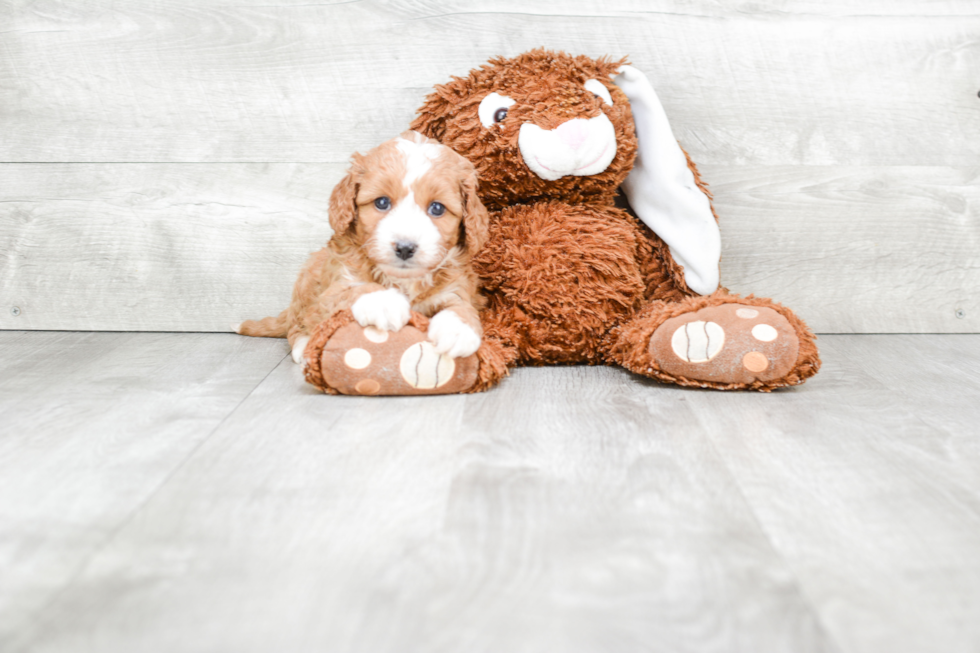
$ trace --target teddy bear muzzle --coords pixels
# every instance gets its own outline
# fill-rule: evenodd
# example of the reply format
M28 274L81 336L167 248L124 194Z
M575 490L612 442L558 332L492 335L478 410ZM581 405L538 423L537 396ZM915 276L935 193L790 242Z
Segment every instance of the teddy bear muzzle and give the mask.
M615 157L617 146L615 128L607 116L603 114L593 118L576 118L565 122L554 129L547 130L529 122L521 126L518 142L522 157L528 168L542 179L553 181L565 176L590 176L604 172Z

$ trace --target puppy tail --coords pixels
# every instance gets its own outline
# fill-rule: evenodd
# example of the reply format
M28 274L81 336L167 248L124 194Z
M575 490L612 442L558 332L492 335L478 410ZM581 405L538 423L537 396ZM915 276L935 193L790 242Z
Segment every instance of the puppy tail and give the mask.
M286 338L288 331L288 309L282 311L278 316L272 317L268 317L258 320L247 320L236 326L235 331L242 335L258 337L269 337Z

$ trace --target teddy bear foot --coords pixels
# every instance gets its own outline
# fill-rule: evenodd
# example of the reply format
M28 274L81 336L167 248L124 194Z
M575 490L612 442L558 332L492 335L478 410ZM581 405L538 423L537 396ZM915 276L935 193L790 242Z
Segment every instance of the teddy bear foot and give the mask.
M724 303L670 318L657 328L649 342L649 353L660 371L678 379L699 381L711 386L749 387L789 385L795 381L787 380L797 363L801 343L796 331L787 318L769 307L735 303Z
M364 395L427 395L465 392L477 383L479 362L476 354L456 359L436 352L426 336L427 320L416 313L408 324L398 331L391 332L371 327L362 327L347 313L327 321L317 329L305 350L307 381L329 394Z
M362 327L354 321L337 330L325 343L319 354L321 385L347 395L422 395L458 393L466 390L476 383L478 363L476 355L456 359L437 353L423 331L412 325L407 325L398 331L390 332L371 327Z

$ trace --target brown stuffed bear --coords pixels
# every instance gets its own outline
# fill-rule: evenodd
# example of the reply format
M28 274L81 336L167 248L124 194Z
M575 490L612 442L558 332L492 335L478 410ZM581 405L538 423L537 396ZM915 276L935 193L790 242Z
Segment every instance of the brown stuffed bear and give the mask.
M461 391L459 376L465 372L467 392L481 391L497 383L512 365L617 364L642 375L685 386L766 391L803 382L818 371L820 363L812 332L790 310L767 299L735 296L719 285L720 237L710 195L695 166L675 140L655 92L641 72L621 62L536 49L511 59L497 58L466 76L437 87L421 108L412 128L454 149L474 164L480 176L479 196L490 212L490 239L474 260L488 303L482 315L484 337L475 362L468 360L453 374L453 361L436 356L425 361L372 344L378 358L400 360L402 371L442 365L445 386L381 388L379 395ZM340 314L321 327L307 348L307 380L325 390L338 391L323 380L322 364L336 364L350 347L368 347L349 314ZM619 187L623 188L633 213L616 207ZM415 315L416 340L424 340L425 318Z

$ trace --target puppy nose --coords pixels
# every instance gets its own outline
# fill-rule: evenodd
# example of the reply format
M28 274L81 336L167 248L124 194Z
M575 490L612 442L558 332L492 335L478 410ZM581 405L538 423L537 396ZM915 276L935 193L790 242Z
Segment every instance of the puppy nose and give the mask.
M394 249L397 256L403 260L407 260L411 258L418 248L417 244L404 241L397 241L394 245Z
M576 150L584 143L588 136L587 122L582 119L572 119L560 125L556 130L561 140L574 150Z

